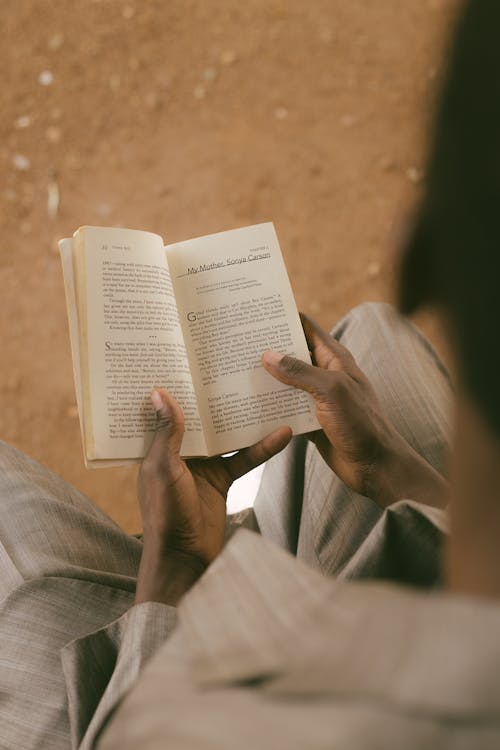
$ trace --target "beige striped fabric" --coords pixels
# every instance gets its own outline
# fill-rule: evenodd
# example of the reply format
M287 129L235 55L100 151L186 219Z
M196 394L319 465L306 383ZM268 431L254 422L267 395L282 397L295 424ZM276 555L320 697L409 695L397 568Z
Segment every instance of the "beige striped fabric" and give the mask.
M123 533L112 521L79 492L14 449L0 443L0 749L17 750L93 747L121 699L132 687L145 664L165 640L175 650L183 638L175 610L155 603L131 608L142 542ZM243 513L228 523L228 538L237 525L259 530L268 540L266 550L281 546L303 560L300 569L310 591L287 590L284 580L297 575L292 568L278 575L272 568L277 559L274 555L258 567L263 598L268 596L275 575L284 597L279 600L279 617L284 622L311 599L322 601L322 574L343 578L385 578L433 585L438 581L440 540L447 523L442 513L424 509L416 503L400 503L383 514L369 500L349 491L332 473L307 441L297 438L291 447L267 465L254 512ZM449 424L450 389L446 373L430 346L411 325L400 321L388 306L375 304L354 309L333 332L352 351L371 380L395 424L408 441L440 470L445 470ZM248 602L249 609L258 611L258 590L246 593L247 574L228 582L222 613L227 612L229 630L236 603ZM254 639L259 654L261 616L245 638ZM209 624L211 603L203 598L207 610L199 622ZM239 531L237 538L258 540L257 535ZM287 565L299 564L288 555L283 555ZM248 552L250 561L257 561L257 552Z
M352 578L383 577L410 582L432 583L439 574L439 533L435 533L434 519L418 517L406 507L392 510L385 514L371 501L345 486L324 464L322 458L307 438L295 438L287 449L267 463L254 509L262 534L327 574ZM388 416L405 440L442 474L447 475L452 421L452 392L448 375L435 350L415 326L400 317L390 305L379 303L366 303L354 309L333 329L332 334L353 353L359 366L369 378ZM421 555L415 555L410 540L404 537L409 513L412 517L410 525L412 536L417 523L419 527L418 545L425 544ZM380 553L390 548L391 555Z
M259 535L240 529L207 573L179 605L179 625L151 660L100 736L98 750L203 750L255 750L317 750L330 747L339 750L492 750L500 747L500 653L498 647L500 604L426 590L418 590L386 583L340 581L326 577Z

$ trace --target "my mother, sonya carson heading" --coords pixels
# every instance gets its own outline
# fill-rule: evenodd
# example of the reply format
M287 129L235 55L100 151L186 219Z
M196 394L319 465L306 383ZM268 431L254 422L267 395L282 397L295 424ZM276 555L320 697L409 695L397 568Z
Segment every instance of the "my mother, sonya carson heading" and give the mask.
M237 258L228 258L226 264L226 265L241 264L241 263L259 260L269 258L271 257L271 252L256 254L252 252L245 257Z
M217 269L229 266L229 265L240 264L247 262L271 258L271 252L261 253L250 252L246 257L234 258L227 258L226 262L220 261L207 264L202 264L196 267L189 267L184 275L188 275Z

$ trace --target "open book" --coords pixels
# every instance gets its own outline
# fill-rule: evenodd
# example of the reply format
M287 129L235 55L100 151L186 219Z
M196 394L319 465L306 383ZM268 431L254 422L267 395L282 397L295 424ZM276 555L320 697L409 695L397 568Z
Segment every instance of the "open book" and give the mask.
M184 412L186 428L181 453L184 457L220 455L251 445L282 424L288 424L296 434L318 429L312 397L278 382L261 367L260 358L265 349L273 349L307 361L311 360L273 225L266 223L181 242L164 247L162 237L148 232L117 228L81 227L72 238L59 241L64 276L76 391L86 466L108 465L140 460L144 456L155 429L156 416L149 399L153 387L164 387L176 398Z

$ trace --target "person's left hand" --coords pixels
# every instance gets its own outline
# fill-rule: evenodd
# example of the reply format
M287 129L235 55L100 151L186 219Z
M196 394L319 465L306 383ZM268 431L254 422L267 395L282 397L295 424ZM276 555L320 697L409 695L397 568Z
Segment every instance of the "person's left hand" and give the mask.
M263 354L262 361L267 371L279 381L310 393L316 402L316 415L323 430L309 434L327 464L346 485L384 507L409 497L424 504L440 507L446 503L446 484L440 474L418 453L407 442L397 430L385 413L382 405L366 375L360 369L351 353L338 341L305 315L301 315L305 335L315 364L312 365L292 357L269 351Z
M227 491L233 481L270 458L284 448L291 438L292 433L289 427L280 428L256 444L228 458L196 459L185 461L179 457L184 430L184 420L181 408L165 390L154 390L152 397L158 420L156 433L139 472L138 491L144 531L144 544L136 591L136 603L154 600L176 605L181 597L222 549L225 529Z

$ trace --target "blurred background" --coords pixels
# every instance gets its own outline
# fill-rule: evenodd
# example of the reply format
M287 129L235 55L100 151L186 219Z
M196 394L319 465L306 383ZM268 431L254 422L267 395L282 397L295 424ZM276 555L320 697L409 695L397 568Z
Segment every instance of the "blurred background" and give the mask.
M83 464L57 241L83 224L124 226L159 232L167 243L267 220L274 220L299 307L329 327L352 306L364 300L391 300L395 252L405 218L417 199L424 172L426 138L443 59L444 46L459 0L134 0L3 0L0 6L1 31L0 192L0 437L33 456L89 495L130 533L141 528L135 497L136 468L88 471ZM423 320L426 331L434 336L432 320Z

